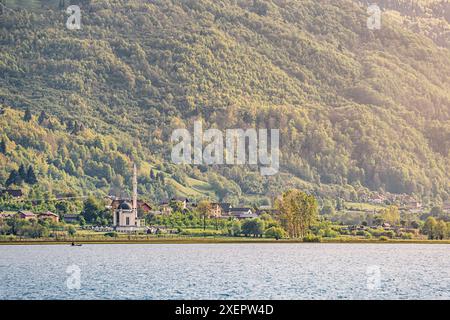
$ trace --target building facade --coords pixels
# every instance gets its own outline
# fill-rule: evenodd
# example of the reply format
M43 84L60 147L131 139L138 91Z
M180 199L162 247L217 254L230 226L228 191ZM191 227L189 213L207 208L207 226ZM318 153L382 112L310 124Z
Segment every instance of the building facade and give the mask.
M112 207L113 213L113 225L114 229L118 232L123 232L127 233L143 231L145 227L145 223L139 218L138 213L137 186L137 172L136 165L134 165L133 170L133 194L131 203L126 200L120 200L117 207Z

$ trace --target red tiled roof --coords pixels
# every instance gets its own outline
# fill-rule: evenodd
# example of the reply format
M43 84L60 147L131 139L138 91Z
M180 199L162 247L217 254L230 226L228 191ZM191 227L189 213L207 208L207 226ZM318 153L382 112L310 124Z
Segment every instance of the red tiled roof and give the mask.
M35 215L33 212L29 211L19 211L19 214L21 214L25 216L34 217Z

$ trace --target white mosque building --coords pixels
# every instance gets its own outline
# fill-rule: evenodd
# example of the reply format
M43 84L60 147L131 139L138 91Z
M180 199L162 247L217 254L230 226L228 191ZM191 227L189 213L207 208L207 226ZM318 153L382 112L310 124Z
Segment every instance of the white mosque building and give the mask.
M138 216L137 184L137 170L136 165L134 165L133 172L133 190L132 203L126 200L121 200L119 205L113 211L113 225L114 229L118 232L124 232L128 233L142 231L145 229L145 224Z

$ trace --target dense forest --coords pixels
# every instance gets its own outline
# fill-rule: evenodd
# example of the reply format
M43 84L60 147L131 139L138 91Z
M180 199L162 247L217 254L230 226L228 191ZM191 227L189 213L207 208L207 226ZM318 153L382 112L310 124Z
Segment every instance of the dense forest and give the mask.
M140 194L155 201L175 194L242 201L268 201L272 195L293 187L312 192L319 196L357 199L362 193L377 192L405 193L439 201L450 196L450 76L449 1L379 1L383 10L381 30L367 29L367 5L362 1L341 0L301 1L273 0L163 0L143 1L96 0L70 1L81 6L81 30L70 30L65 27L68 1L21 1L3 0L0 13L0 96L3 110L0 114L0 186L19 185L31 194L119 194L128 190L132 161L139 164ZM170 136L173 130L182 127L191 128L196 119L203 119L204 127L229 128L279 128L281 132L281 173L272 177L261 177L253 166L175 166L170 161ZM21 166L27 170L31 167L38 183L29 183L17 173Z

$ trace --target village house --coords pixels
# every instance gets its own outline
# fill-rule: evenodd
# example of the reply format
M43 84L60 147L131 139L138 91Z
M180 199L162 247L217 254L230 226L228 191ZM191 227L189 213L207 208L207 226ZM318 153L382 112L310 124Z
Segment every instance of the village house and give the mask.
M263 214L269 214L273 216L279 215L280 213L280 211L271 207L264 207L262 206L256 210L256 214L259 216Z
M21 219L28 220L26 221L33 220L37 220L37 215L30 211L19 211L17 214L17 216Z
M15 216L16 216L17 212L9 211L6 212L0 211L0 220L4 220L12 218Z
M391 224L384 222L386 223L384 223L380 226L386 230L390 230L392 228Z
M255 218L259 216L255 213L254 214L251 208L230 208L230 209L227 214L229 216L234 217L238 219L242 219Z
M149 204L142 200L137 200L137 210L143 214L146 214L152 211L152 207ZM112 199L112 201L109 207L112 210L117 210L121 203L122 203L125 201L130 202L133 200L131 199L120 199L114 198L116 199Z
M176 203L180 205L183 210L186 210L188 207L189 201L190 203L189 199L182 197L174 197L170 199L171 204L172 203Z
M78 223L79 221L79 219L80 215L78 214L64 214L63 219L66 223Z
M172 211L172 207L171 207L169 202L167 201L163 201L159 203L159 207L161 214L166 215L170 215Z
M211 203L211 206L209 211L209 215L215 217L220 217L228 214L230 209L232 208L232 205L229 203Z
M383 195L376 195L374 196L369 199L369 203L376 204L383 204L386 199Z
M148 213L148 214L152 216L164 215L163 214L163 212L159 210L153 210Z
M417 213L421 212L422 208L422 203L413 199L409 199L409 200L404 202L401 208L409 211L412 213Z
M19 189L3 189L5 190L0 190L0 197L5 196L3 195L8 195L14 198L21 198L23 195L22 191Z
M48 212L38 214L38 218L41 220L51 220L53 222L58 223L59 221L59 216L53 212L47 211Z
M447 213L450 213L450 200L448 200L444 202L443 205L443 211Z
M163 214L167 215L171 214L173 210L173 206L176 205L182 210L187 210L190 203L189 199L182 197L171 197L173 198L162 200L159 204L159 208L162 213Z

